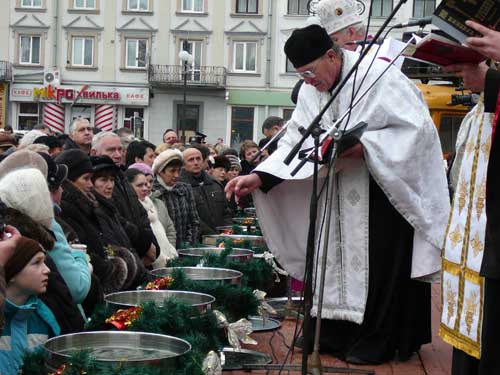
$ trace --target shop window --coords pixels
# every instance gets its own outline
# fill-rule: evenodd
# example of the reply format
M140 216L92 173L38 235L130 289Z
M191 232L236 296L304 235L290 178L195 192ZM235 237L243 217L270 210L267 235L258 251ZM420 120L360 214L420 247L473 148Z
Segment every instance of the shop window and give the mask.
M199 127L200 111L200 105L186 104L185 117L184 119L183 103L179 103L176 107L177 113L177 129L183 129L187 140L190 136L194 136L196 131L198 131Z
M237 0L236 3L236 13L239 14L249 14L247 13L253 14L257 14L258 12L258 0Z
M257 71L256 61L257 47L257 42L233 42L233 72L244 73L256 73Z
M41 44L41 36L22 35L20 36L19 55L19 64L29 64L38 65L40 64Z
M130 11L148 11L149 9L149 5L148 7L149 0L127 0L127 10Z
M72 44L72 66L91 67L94 65L94 38L90 37L73 37Z
M18 130L30 130L39 123L39 103L19 103L18 120Z
M290 119L294 110L293 108L285 108L284 110L283 108L283 113L282 117L285 123Z
M182 1L181 10L183 12L198 13L202 13L203 11L204 0L180 0Z
M21 0L21 7L24 8L41 8L42 6L42 0Z
M182 49L188 52L193 58L192 64L189 68L189 72L187 78L188 80L193 81L200 81L201 77L202 56L203 46L203 41L197 40L180 40L180 46L182 46ZM181 65L184 63L180 60L179 63Z
M123 127L130 129L132 129L132 122L134 117L138 117L144 119L144 108L140 107L126 107L124 110Z
M414 0L413 7L413 17L416 18L422 18L432 16L433 13L436 5L436 1L434 0Z
M126 39L126 68L145 68L147 64L147 49L148 39Z
M91 10L96 9L96 0L74 0L74 8L77 9L82 9Z
M309 15L309 11L308 6L309 0L288 0L288 15Z
M392 10L393 5L393 1L391 0L373 0L371 12L373 17L385 17L389 16Z
M75 105L71 107L71 119L73 120L77 118L83 118L87 119L91 124L92 122L92 106L90 105Z
M241 143L246 140L253 140L254 124L254 107L232 107L231 112L231 147L234 148L239 149Z

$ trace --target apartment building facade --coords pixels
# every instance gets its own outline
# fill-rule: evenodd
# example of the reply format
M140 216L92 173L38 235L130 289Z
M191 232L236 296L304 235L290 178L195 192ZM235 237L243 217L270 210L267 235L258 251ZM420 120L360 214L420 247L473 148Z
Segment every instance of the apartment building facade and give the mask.
M144 137L158 144L166 128L184 129L188 135L198 131L208 135L208 142L222 137L226 143L236 146L244 139L260 139L262 123L267 116L274 115L288 118L293 110L290 93L298 79L283 52L284 42L295 28L305 26L309 15L308 0L0 0L9 4L0 15L0 60L4 61L5 74L0 74L0 122L25 131L40 121L59 131L67 131L72 118L86 117L98 127L107 130L130 125L132 116L144 119ZM430 14L436 5L434 0L412 0L402 7L393 23L403 22ZM375 32L396 4L395 0L375 0L373 4L371 31ZM193 61L185 64L179 58L180 50L188 50ZM366 4L359 1L360 10L367 17Z

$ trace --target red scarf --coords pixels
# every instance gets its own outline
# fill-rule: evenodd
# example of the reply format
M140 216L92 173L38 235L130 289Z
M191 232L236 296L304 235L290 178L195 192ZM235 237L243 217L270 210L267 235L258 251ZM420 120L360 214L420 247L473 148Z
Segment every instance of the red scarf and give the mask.
M497 99L495 114L494 119L492 126L492 141L494 138L495 134L496 126L498 122L500 114L500 91Z

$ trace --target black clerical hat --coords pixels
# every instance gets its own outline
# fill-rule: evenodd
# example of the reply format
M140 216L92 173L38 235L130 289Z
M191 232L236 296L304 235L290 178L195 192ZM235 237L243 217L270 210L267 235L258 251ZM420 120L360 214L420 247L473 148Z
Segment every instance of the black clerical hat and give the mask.
M308 64L324 55L326 51L332 48L333 44L325 29L318 25L314 24L300 29L296 29L285 43L284 52L295 68L298 68Z

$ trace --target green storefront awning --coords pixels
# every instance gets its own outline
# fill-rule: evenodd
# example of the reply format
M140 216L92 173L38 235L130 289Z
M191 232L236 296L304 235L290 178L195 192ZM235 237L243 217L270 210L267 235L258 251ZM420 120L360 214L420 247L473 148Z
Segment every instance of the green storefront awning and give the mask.
M292 91L274 91L252 90L241 90L238 89L234 90L229 90L229 94L228 105L243 105L254 106L258 105L267 106L294 107L295 106L291 100L290 96Z

